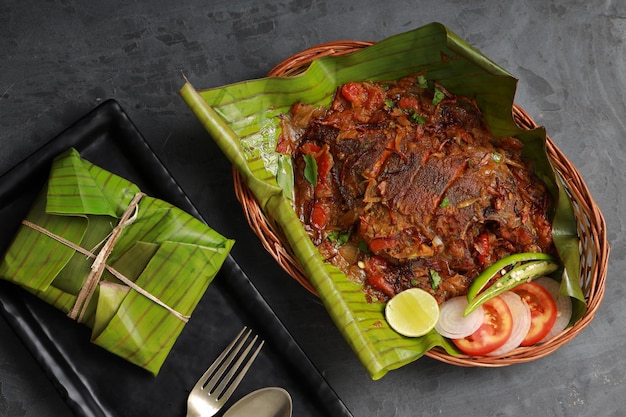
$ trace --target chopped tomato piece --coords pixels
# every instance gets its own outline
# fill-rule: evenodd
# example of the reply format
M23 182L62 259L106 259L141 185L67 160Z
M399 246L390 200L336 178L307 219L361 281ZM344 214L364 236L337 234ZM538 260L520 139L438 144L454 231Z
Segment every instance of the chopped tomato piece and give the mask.
M301 147L302 153L305 154L311 154L315 155L317 153L322 149L320 146L310 142L305 142Z
M531 282L527 282L519 285L512 289L513 292L517 293L528 306L531 312L531 326L529 331L525 338L520 345L523 346L531 346L541 341L550 331L557 317L557 307L555 302L550 293L537 283Z
M485 302L482 306L484 310L484 317L482 325L472 334L464 338L456 339L451 340L463 353L474 356L478 356L485 355L504 345L512 333L513 323L513 317L507 304L501 297L497 296Z
M369 247L372 252L376 252L382 250L390 248L395 247L398 243L397 239L392 237L393 238L376 238L370 241Z
M333 163L332 157L329 150L329 146L325 145L323 149L318 153L315 156L318 172L318 177L321 182L325 181L332 167Z
M311 215L311 224L317 228L320 229L324 228L328 223L329 217L329 211L330 211L328 206L322 202L318 201L314 205Z
M292 155L294 151L294 147L293 140L290 133L293 130L289 127L289 123L285 117L280 117L280 124L281 132L278 137L276 147L275 149L277 153L280 153L286 155Z
M393 285L385 279L387 274L388 264L386 260L379 256L371 256L365 265L365 269L368 281L373 287L383 292L392 298L396 292Z
M489 238L487 233L483 233L479 235L474 244L474 246L478 254L477 258L482 265L484 265L490 253L490 247Z
M365 103L368 99L368 93L361 83L349 82L344 85L341 89L341 93L345 99L351 102L354 107L358 107Z
M406 110L418 110L419 106L417 99L414 97L402 97L398 102L398 107L399 107Z
M374 85L367 83L360 83L350 82L341 87L341 95L352 104L354 108L361 107L368 109L374 109L382 103L384 99L384 94L382 90Z
M292 145L290 140L283 134L281 134L278 139L276 147L276 152L282 154L287 155L291 155L292 151Z
M381 273L376 273L368 276L368 281L373 287L378 289L382 291L387 295L391 297L395 296L395 289L385 278L385 274Z

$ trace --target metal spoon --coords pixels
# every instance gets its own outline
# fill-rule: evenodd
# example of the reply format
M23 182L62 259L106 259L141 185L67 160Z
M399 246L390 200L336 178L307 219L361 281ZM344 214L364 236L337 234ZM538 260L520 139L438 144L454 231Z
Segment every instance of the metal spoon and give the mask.
M242 398L226 411L223 417L247 417L251 416L260 417L291 417L292 413L292 400L290 394L284 389L277 387L267 387L251 392Z

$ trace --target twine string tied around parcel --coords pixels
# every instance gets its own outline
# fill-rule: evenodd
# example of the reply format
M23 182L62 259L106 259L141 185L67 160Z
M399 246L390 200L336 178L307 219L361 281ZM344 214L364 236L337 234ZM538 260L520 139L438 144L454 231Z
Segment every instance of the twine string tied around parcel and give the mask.
M27 220L21 221L24 225L46 235L94 260L91 266L90 271L80 291L72 308L67 316L81 322L86 310L105 269L127 286L164 308L176 317L185 323L189 320L190 316L182 314L166 304L157 297L142 288L106 263L107 260L124 228L133 223L138 215L138 204L145 194L140 192L135 195L122 215L118 223L105 239L101 242L102 246L97 255L66 239L49 231L42 227Z

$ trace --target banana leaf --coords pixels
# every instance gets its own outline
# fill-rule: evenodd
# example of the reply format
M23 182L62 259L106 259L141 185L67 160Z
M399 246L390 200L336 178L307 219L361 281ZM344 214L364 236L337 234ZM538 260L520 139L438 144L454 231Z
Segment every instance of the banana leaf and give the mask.
M192 216L164 201L143 195L136 185L81 158L76 149L69 149L54 160L48 181L24 220L0 264L0 278L13 282L91 328L92 342L156 375L196 306L221 267L234 242L224 237ZM104 247L109 247L108 257L102 258L102 275L95 278L92 296L80 297ZM124 223L114 244L106 245L121 219L138 199L128 223Z
M576 319L584 314L585 302L579 283L579 256L575 216L569 199L548 158L545 128L524 131L514 121L512 108L517 82L513 76L440 24L434 23L396 35L349 55L324 57L314 61L304 73L291 77L270 77L242 82L218 88L196 90L187 80L179 92L183 99L224 153L238 170L253 193L264 213L280 225L290 245L332 318L374 380L393 370L417 359L434 346L441 346L452 355L460 354L446 339L433 332L418 338L405 338L394 332L385 322L382 305L366 301L361 286L352 282L340 271L325 263L309 239L293 209L289 187L285 186L291 169L289 163L276 154L274 150L280 130L278 116L289 111L290 107L297 102L328 106L332 100L337 87L349 81L380 81L396 79L420 71L426 71L429 82L436 81L455 94L474 98L494 135L516 136L525 143L525 157L533 159L538 174L546 183L555 203L551 210L557 246L567 273L563 273L562 291L576 300Z

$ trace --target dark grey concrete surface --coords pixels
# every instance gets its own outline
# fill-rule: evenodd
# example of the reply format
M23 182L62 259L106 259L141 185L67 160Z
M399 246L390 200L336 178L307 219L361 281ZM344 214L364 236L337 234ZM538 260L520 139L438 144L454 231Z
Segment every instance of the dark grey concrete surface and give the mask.
M626 297L624 228L626 160L626 3L621 1L541 0L511 2L480 0L379 1L375 0L195 1L123 1L83 2L70 0L34 1L4 0L0 5L0 173L5 172L105 99L112 98L119 102L211 225L220 225L220 231L246 244L236 245L233 254L289 330L356 417L375 416L626 416L626 350ZM372 382L331 323L319 301L292 281L263 249L246 224L233 193L229 165L177 94L185 74L197 88L207 88L262 76L287 56L314 45L339 39L378 40L434 21L441 22L520 79L516 100L549 134L581 173L606 218L608 237L612 247L606 297L593 322L572 342L540 361L498 369L459 368L425 358ZM0 318L0 416L66 416L72 414L9 326ZM221 167L223 177L206 178L206 165Z

